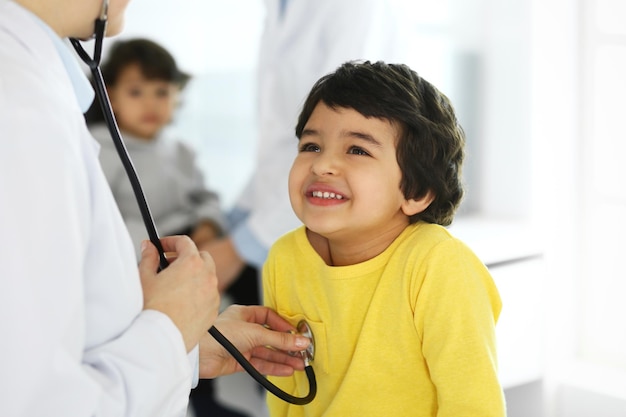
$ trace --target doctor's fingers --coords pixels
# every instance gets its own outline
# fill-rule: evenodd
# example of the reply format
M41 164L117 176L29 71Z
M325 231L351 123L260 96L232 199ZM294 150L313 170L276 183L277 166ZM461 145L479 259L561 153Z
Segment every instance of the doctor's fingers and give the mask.
M263 306L251 306L231 305L221 313L215 324L238 348L246 351L261 346L270 346L274 349L285 351L300 351L306 349L311 342L307 337L297 334L292 326L273 310Z
M188 257L184 260L178 260L157 274L155 270L158 263L158 255L150 254L142 258L140 265L140 275L143 292L144 310L154 310L159 311L167 315L177 327L182 335L188 352L194 347L215 321L220 304L220 297L217 287L217 279L211 259L207 254L197 254L196 258L201 261ZM152 247L155 253L157 248Z
M170 264L180 257L199 256L197 248L191 239L186 236L170 236L159 239L165 256L169 264ZM141 241L141 259L139 264L140 274L145 275L151 273L155 274L160 264L159 253L153 243L148 240Z
M297 329L273 310L267 307L261 306L248 306L249 314L254 314L254 320L247 320L261 324L270 329L281 332L293 332ZM285 349L293 350L291 346L285 346ZM306 348L306 346L302 346L300 347ZM286 339L290 341L290 338Z
M181 333L188 351L193 348L212 325L217 316L220 304L220 296L217 287L217 277L212 259L206 252L198 252L194 254L179 258L169 266L157 274L145 274L141 275L144 292L144 309L152 309L163 312L170 317Z
M194 270L203 273L208 273L215 275L216 268L214 260L208 252L204 251L199 251L194 242L187 236L168 236L160 239L165 255L171 266L166 269L170 269L172 265L176 265L177 269L187 269L192 275Z
M215 275L215 264L213 259L208 252L203 251L199 252L192 240L185 236L173 236L161 239L166 258L170 264L177 263L177 269L184 267L183 269L194 269ZM159 267L159 254L155 246L149 240L144 240L141 245L141 259L139 265L140 276L145 277L151 275L156 275ZM177 247L181 252L170 250Z
M165 269L158 273L158 278L162 277L171 280L183 288L197 286L199 290L204 292L205 296L212 298L219 298L218 281L215 265L212 257L206 252L202 251L193 254L188 254L185 256L179 256Z
M278 351L265 347L257 347L252 352L250 362L259 372L266 375L281 376L289 376L293 374L294 370L303 370L305 366L302 357L299 355L290 355L284 352Z
M192 292L193 298L205 298L212 306L214 299L220 300L217 288L218 281L213 260L207 252L188 253L184 256L176 258L168 267L158 272L159 256L156 248L148 242L144 247L139 265L139 272L144 294L144 303L152 298L179 297Z
M168 236L160 238L160 241L164 251L176 253L176 257L182 257L190 255L194 255L198 253L198 249L196 245L190 237L185 235L177 235L175 236Z

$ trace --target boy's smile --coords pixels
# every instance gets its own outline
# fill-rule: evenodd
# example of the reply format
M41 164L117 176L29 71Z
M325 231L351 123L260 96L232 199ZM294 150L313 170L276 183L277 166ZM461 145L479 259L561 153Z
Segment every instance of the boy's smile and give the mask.
M409 223L408 216L414 214L416 200L406 200L400 190L401 172L396 156L396 143L400 134L399 127L385 119L367 118L351 108L331 108L319 102L304 128L299 143L299 152L292 167L289 178L289 188L291 203L296 214L309 230L327 239L334 264L362 262L381 253L402 231ZM427 206L418 208L424 210Z
M306 196L310 204L326 206L327 205L340 204L347 201L347 197L337 190L324 184L313 184L308 188L306 192Z

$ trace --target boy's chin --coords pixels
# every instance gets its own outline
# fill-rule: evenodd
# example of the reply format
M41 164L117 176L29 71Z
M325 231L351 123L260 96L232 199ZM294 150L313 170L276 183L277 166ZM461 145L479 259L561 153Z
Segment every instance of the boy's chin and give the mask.
M148 129L121 129L124 131L128 134L138 139L144 140L148 141L153 139L158 135L159 131L160 130ZM124 133L123 131L122 134Z

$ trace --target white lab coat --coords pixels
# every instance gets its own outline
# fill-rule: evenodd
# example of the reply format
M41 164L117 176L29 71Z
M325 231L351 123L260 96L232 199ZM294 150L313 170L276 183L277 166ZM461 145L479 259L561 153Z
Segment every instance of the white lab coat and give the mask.
M97 145L88 132L70 80L50 37L32 15L12 2L0 1L0 416L12 417L137 416L163 416L184 415L192 378L192 372L181 334L167 316L155 311L142 311L142 294L131 241L99 165Z
M322 76L332 71L347 60L384 60L388 62L401 62L406 51L396 14L396 2L388 0L290 0L282 18L279 9L280 0L266 0L267 15L259 52L258 75L258 114L259 132L257 148L256 167L251 178L236 205L241 210L250 211L245 224L261 245L268 249L279 236L300 225L290 206L287 184L289 170L297 151L297 139L294 132L301 106L314 83Z

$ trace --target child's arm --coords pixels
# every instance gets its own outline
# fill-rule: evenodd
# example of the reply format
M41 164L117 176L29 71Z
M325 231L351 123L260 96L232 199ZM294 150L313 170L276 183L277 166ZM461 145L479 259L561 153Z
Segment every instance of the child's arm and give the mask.
M439 417L450 416L502 417L506 415L503 392L498 379L497 368L495 325L501 309L501 301L493 280L482 262L463 244L457 240L452 239L436 246L429 257L427 275L416 306L416 325L422 336L424 355L430 371L432 381L437 390Z
M199 222L193 230L190 236L197 246L199 247L219 237L223 234L222 228L215 222L211 220L206 219Z

